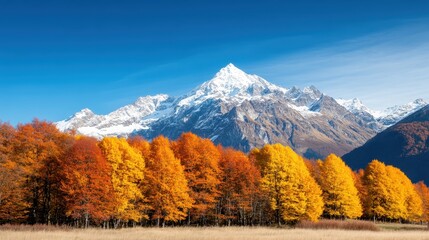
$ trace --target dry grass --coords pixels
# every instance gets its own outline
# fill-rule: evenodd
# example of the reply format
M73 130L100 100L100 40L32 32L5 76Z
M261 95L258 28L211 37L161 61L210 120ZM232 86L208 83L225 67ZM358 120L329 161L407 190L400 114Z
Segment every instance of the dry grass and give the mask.
M429 240L429 231L361 231L339 230L322 230L265 228L233 227L223 228L213 227L211 228L167 228L163 229L155 228L141 228L114 230L106 230L96 229L80 230L76 229L68 231L63 230L51 231L24 231L4 230L0 231L0 240L48 240L52 239L59 240L114 240L198 240L259 240L263 239L276 240L284 239L293 240L305 240L309 239L326 240L346 239L351 240L409 240Z
M387 223L377 223L377 226L383 230L396 231L414 230L429 231L428 226L425 222L425 224L413 224Z
M352 230L359 230L378 231L381 229L380 228L372 222L367 221L353 220L342 221L336 220L321 220L317 222L305 221L303 221L297 224L296 228L311 229L331 229Z
M57 225L36 224L32 225L24 224L20 225L14 224L3 224L1 225L0 226L0 232L3 231L71 231L75 229L71 227L66 225L57 226Z

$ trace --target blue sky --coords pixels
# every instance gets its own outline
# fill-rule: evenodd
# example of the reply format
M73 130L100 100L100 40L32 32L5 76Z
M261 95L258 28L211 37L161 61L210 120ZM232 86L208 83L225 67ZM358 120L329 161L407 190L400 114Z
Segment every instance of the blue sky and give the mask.
M429 86L429 2L425 0L403 1L392 0L376 1L277 1L273 0L257 1L169 1L165 0L155 1L89 1L72 0L66 1L0 1L0 73L1 95L0 120L12 123L27 122L35 117L52 121L64 119L80 109L87 107L100 114L105 114L133 101L139 96L161 93L180 95L209 79L222 67L231 62L247 72L257 74L276 84L286 87L314 85L330 96L348 98L358 97L371 108L380 109L395 104L402 104L419 97L426 99Z

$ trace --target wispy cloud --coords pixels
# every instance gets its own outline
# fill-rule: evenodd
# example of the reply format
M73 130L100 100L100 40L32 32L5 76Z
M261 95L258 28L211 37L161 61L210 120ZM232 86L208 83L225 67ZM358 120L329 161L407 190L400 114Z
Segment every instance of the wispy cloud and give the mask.
M351 98L356 97L360 98L369 106L376 109L381 109L396 104L401 104L419 98L428 99L429 87L429 32L426 19L425 24L415 22L390 30L358 38L340 42L332 46L310 50L292 55L282 57L262 63L256 63L252 69L254 73L258 73L271 80L285 86L295 85L299 86L314 85L329 95L336 97Z

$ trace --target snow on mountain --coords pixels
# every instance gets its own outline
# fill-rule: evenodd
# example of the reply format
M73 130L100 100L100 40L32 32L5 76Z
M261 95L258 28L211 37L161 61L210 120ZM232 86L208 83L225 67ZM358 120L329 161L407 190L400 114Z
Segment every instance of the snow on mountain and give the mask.
M57 127L60 131L65 131L67 130L76 129L82 126L89 125L89 126L98 124L102 121L103 117L95 114L90 110L90 109L86 108L76 113L72 116L65 120L60 121L56 123Z
M339 98L341 99L336 99L336 100L339 104L343 106L348 110L353 113L365 112L370 114L376 118L382 115L382 112L370 109L362 103L362 101L357 98L349 99L343 99Z
M403 105L390 107L384 110L381 116L380 116L376 119L385 126L387 127L392 125L396 123L411 114L419 110L428 104L427 103L427 102L420 98L413 101Z
M171 110L169 107L172 100L168 95L162 94L152 96L139 97L134 103L120 108L106 115L97 115L88 109L84 109L65 120L57 122L56 124L59 130L63 131L72 130L76 130L78 133L99 138L106 136L125 136L134 131L147 128L150 123L166 113L166 109Z
M336 99L337 102L351 112L356 115L366 119L370 123L376 123L379 129L376 130L380 131L396 123L407 116L415 112L423 107L428 104L422 99L417 99L414 101L403 105L390 107L382 111L373 110L364 105L361 100L356 98L352 99L343 99L339 98L341 99Z
M320 99L323 94L315 87L313 86L308 87L304 87L303 89L298 88L294 86L285 93L286 94L286 98L290 99L295 105L300 106L300 107L305 106L309 108L315 102Z
M275 85L256 75L251 75L244 72L236 67L232 64L229 64L220 70L211 80L204 83L180 100L177 104L180 107L197 105L209 99L213 99L225 101L231 101L238 104L246 100L254 98L263 98L263 97L273 93L284 93L288 91L286 89Z

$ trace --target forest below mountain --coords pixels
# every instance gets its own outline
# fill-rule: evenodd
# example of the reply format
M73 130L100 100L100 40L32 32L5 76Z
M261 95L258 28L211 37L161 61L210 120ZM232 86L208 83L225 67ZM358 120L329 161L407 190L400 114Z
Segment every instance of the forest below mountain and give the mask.
M187 225L203 226L224 225L260 225L293 224L303 220L316 221L321 218L390 220L400 222L429 222L429 188L422 182L415 184L399 169L376 160L369 163L365 168L354 173L338 156L331 154L323 160L311 161L303 158L286 145L274 144L252 149L248 154L230 148L226 148L191 133L184 133L175 141L159 136L149 142L140 137L122 138L108 137L98 140L71 132L67 133L60 132L54 124L38 120L15 127L5 123L0 123L0 223L53 224L81 227L97 226L108 228L139 225L144 226Z

